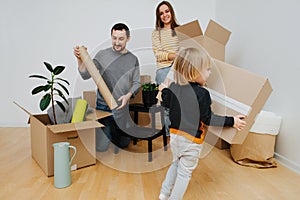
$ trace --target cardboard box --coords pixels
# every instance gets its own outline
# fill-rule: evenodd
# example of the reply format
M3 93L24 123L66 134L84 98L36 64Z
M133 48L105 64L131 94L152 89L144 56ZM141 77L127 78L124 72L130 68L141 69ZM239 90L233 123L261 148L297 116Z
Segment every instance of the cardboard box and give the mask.
M225 47L229 39L231 32L226 29L211 19L208 24L204 35L197 19L193 21L175 28L179 41L179 45L182 47L197 47L201 46L213 57L224 62L225 58Z
M213 101L212 110L217 114L222 115L233 116L238 114L242 114L246 116L247 125L241 132L231 127L222 128L210 126L209 131L231 144L242 144L254 122L256 115L260 112L272 91L272 88L267 78L258 75L218 60L214 59L215 64L212 69L212 72L207 83L207 86L210 92Z
M37 163L48 177L54 175L54 150L52 144L58 142L70 142L70 145L76 146L77 152L71 164L73 167L73 169L77 169L88 166L96 164L95 147L95 128L104 127L99 122L95 121L86 121L74 123L67 123L63 124L51 125L50 120L47 114L40 114L34 115L16 103L18 106L30 115L29 124L30 122L31 144L31 151L32 157ZM104 112L103 112L100 117L108 115Z
M242 165L260 168L276 167L276 163L274 159L273 160L276 137L279 132L280 127L281 123L281 117L273 113L265 111L261 111L257 116L253 125L251 128L249 133L243 144L235 144L231 145L230 149L231 155L234 161Z
M141 112L138 116L138 124L141 126L146 126L150 125L151 120L150 119L150 115L149 113L145 113ZM143 104L142 94L142 90L141 87L139 91L133 99L130 99L130 104L134 103L138 103ZM140 76L140 80L141 86L144 82L145 83L151 82L151 76L149 75L142 75ZM131 117L133 120L133 112L130 112ZM160 120L159 123L160 124L161 124Z
M31 142L31 150L33 159L37 162L47 176L51 176L54 175L54 153L52 144L58 142L71 142L69 143L77 148L77 152L71 164L72 165L76 165L76 168L81 168L87 166L93 165L96 163L95 148L95 128L102 126L96 121L87 121L76 123L72 123L53 125L49 125L50 121L47 114L43 114L41 115L31 115L30 118Z

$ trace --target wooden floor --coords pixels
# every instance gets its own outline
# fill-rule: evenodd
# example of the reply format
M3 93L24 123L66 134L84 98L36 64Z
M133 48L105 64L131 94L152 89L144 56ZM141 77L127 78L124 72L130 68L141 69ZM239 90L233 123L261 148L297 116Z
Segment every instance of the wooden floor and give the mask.
M148 166L146 154L142 156L144 160L144 165L136 162L132 156L128 156L122 162L122 166L129 171L134 171L127 166L133 166L140 165L138 169L145 169L146 172L139 172L135 173L109 166L108 161L98 161L96 165L80 169L72 172L72 185L64 189L56 189L53 184L53 177L48 178L31 157L30 144L30 134L28 128L0 128L0 200L6 200L47 199L52 200L61 199L65 200L72 199L92 200L96 199L103 200L157 200L159 193L161 184L165 176L168 167L163 165ZM213 148L212 152L202 159L201 159L197 168L194 172L190 183L184 198L186 200L271 200L300 200L300 176L279 164L277 168L267 169L259 169L241 166L232 161L228 150L221 150ZM154 154L154 163L163 162L169 162L170 156L170 149L163 154L166 160L160 161L160 154ZM146 144L140 141L137 146L129 148L128 152L139 151L144 151ZM125 153L121 151L118 155L120 157ZM160 144L153 144L159 148ZM105 159L105 154L101 156Z

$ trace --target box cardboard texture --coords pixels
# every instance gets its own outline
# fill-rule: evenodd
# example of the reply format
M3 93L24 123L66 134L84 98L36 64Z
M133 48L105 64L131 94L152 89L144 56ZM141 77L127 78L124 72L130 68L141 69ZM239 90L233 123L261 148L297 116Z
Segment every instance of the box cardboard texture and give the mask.
M212 109L216 114L233 116L231 115L242 114L247 115L246 119L247 125L242 131L237 132L236 129L229 127L226 128L209 126L209 131L224 140L230 144L241 144L245 139L253 123L256 116L260 111L271 93L272 89L268 79L229 64L225 63L225 47L229 39L231 32L226 29L212 20L210 20L204 35L199 24L198 20L196 20L180 26L175 29L179 39L179 43L180 47L191 47L205 49L210 56L212 57L215 64L207 84L207 86L210 91L213 100Z
M255 74L248 71L223 62L218 60L214 59L215 66L212 68L212 72L207 83L207 86L213 99L212 109L216 114L223 115L233 116L237 114L242 114L246 116L245 120L247 124L241 132L231 127L222 128L218 127L210 127L209 131L231 144L242 144L255 120L256 115L260 112L272 91L272 88L267 78Z
M146 126L151 125L151 118L149 113L144 113L142 112L138 114L138 125L142 126ZM142 93L142 89L141 87L139 91L134 98L130 99L129 103L132 104L136 103L143 104ZM142 75L140 76L140 80L141 86L143 83L147 83L151 82L151 76L149 75ZM131 118L133 119L133 113L134 112L130 111ZM162 122L158 121L160 122L155 122L160 124Z
M180 26L175 28L179 41L180 47L185 47L190 46L199 47L199 45L205 49L211 56L219 60L224 61L225 59L225 47L229 39L231 32L226 29L214 21L210 20L204 35L197 19L193 21Z

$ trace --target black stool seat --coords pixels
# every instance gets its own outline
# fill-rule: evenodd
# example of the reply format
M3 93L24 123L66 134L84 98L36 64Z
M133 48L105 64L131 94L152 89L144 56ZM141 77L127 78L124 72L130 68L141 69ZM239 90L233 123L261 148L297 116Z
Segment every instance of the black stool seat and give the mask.
M164 109L162 106L158 105L154 105L151 107L146 107L142 104L134 103L136 104L130 104L129 106L129 110L134 112L134 120L135 124L134 126L129 128L125 131L127 135L128 135L134 139L134 145L138 139L143 140L147 140L148 142L148 161L151 162L152 160L152 140L153 140L161 136L163 136L163 142L164 150L167 151L167 138L166 133L164 130ZM147 127L139 126L138 123L138 113L140 112L147 112L151 114L151 127ZM156 121L155 114L158 112L160 112L162 127L163 125L163 129L157 129L156 126Z

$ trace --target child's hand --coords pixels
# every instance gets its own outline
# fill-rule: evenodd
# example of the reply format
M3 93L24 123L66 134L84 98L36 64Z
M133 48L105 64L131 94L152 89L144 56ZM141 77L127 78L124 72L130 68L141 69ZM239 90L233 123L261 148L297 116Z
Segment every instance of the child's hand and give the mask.
M163 83L161 83L158 88L160 90L158 91L162 91L165 87L166 88L168 87Z
M237 129L239 131L243 129L245 127L246 123L243 119L246 117L243 115L237 115L235 116L234 117L234 123L233 127Z

